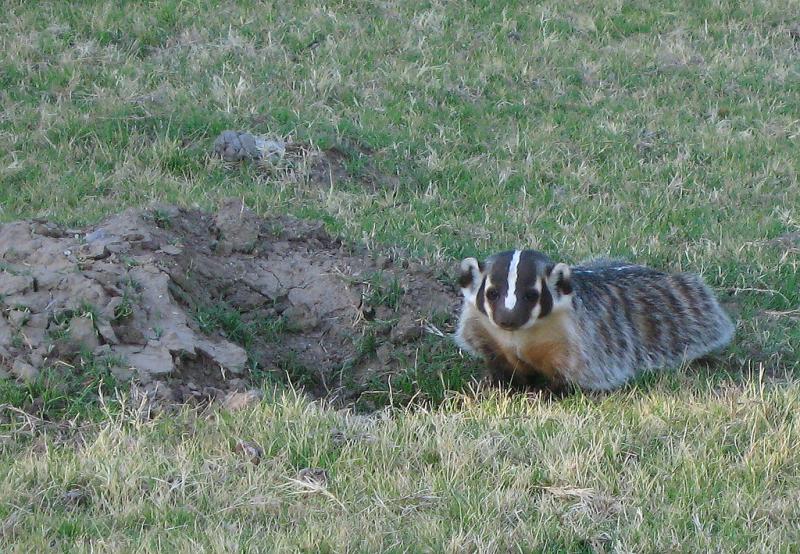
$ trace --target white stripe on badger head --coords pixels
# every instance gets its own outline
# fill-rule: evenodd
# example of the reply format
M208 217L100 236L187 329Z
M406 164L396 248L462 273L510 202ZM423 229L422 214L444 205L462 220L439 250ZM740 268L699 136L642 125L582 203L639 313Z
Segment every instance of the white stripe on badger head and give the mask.
M511 310L514 308L517 300L516 293L516 287L518 268L521 254L521 250L515 250L510 263L508 274L508 286L504 304L506 309Z

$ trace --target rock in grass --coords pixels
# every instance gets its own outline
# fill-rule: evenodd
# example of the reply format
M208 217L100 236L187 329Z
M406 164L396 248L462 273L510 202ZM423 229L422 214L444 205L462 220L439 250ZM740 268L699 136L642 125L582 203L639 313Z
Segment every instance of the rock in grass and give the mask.
M231 130L226 130L221 133L214 142L214 152L225 160L230 162L246 160L262 160L275 161L282 158L285 154L286 146L282 141L269 139L249 133Z

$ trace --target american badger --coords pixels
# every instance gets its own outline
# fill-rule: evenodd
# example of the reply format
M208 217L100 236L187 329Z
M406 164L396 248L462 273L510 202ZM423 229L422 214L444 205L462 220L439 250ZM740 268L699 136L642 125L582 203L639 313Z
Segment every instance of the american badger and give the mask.
M734 334L734 326L711 291L698 276L691 274L669 274L642 266L601 259L573 267L552 261L545 255L535 250L515 250L495 254L482 263L473 258L462 260L459 283L464 298L455 339L462 349L484 359L493 380L518 385L543 384L556 388L569 385L592 390L608 390L622 385L640 372L677 365L706 355L728 344Z

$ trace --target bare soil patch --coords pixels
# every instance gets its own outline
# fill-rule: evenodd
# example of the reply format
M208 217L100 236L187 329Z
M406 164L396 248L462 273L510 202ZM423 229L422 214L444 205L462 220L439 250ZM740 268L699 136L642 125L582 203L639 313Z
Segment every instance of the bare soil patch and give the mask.
M254 134L244 131L226 130L215 139L212 150L213 155L218 156L226 162L234 165L244 161L252 162L263 171L268 173L281 172L294 173L302 179L318 188L329 188L340 182L355 181L368 192L396 189L399 185L399 180L396 175L383 173L378 170L372 160L373 151L369 147L349 141L323 149L301 142L286 142L278 137Z
M219 396L267 378L288 379L315 396L324 396L350 403L376 379L382 380L413 357L426 333L448 324L458 302L456 288L433 270L356 248L328 235L320 223L281 217L262 219L235 200L229 200L215 214L169 206L127 210L91 228L69 230L47 221L21 221L0 226L0 368L9 376L32 380L47 366L77 367L78 358L111 371L118 379L133 380L166 400L181 401Z

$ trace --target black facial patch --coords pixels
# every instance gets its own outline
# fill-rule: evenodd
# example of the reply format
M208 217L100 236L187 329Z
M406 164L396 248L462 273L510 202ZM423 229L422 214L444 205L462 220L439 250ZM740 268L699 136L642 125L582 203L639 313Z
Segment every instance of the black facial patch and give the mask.
M526 290L533 289L539 278L540 266L540 258L541 254L531 250L525 250L521 252L519 264L517 270L517 291L518 299Z
M484 303L485 303L485 288L486 278L484 277L476 295L476 305L479 311L486 315L486 311Z
M542 287L540 298L540 305L541 309L538 317L542 318L550 314L552 310L553 306L553 298L551 292L547 286L546 279L542 277L541 281Z
M473 277L472 272L472 268L470 268L466 271L462 271L459 277L458 282L460 288L465 288L469 287L472 283Z
M504 298L507 286L509 269L515 251L506 251L494 255L490 259L490 264L489 274L491 278L492 285Z

